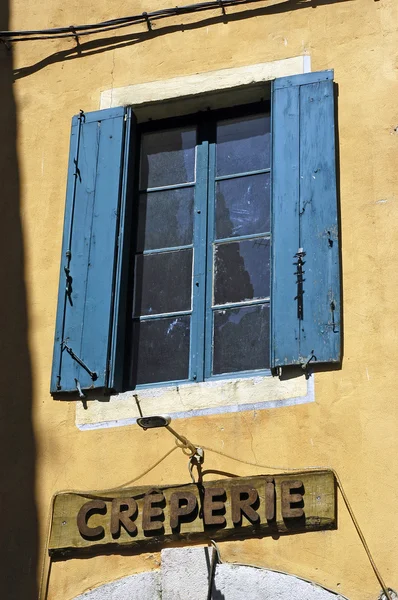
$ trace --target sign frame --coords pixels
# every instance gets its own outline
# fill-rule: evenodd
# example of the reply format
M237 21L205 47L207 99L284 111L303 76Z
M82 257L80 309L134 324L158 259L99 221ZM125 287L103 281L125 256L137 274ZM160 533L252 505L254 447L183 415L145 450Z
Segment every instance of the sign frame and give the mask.
M49 550L50 557L57 558L81 554L100 554L130 549L140 552L159 544L163 545L183 540L190 542L217 540L233 540L251 537L276 536L337 528L337 490L334 472L322 470L231 478L178 485L140 486L93 494L87 493L59 493L54 499Z

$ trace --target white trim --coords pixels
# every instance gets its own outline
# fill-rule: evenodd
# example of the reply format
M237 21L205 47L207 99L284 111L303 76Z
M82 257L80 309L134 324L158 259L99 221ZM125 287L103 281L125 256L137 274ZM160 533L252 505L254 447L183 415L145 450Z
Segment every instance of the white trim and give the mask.
M156 102L162 102L228 90L232 90L263 83L280 77L306 73L311 71L311 57L306 55L229 69L224 69L197 74L172 78L164 80L141 83L106 90L101 93L100 104L100 109L110 108L130 105L134 107Z
M312 72L311 65L311 56L309 55L304 55L303 58L304 65L304 69L303 73L310 73Z
M285 398L256 401L250 401L250 391L248 387L246 389L248 401L234 404L223 404L225 389L231 381L245 386L250 383L250 379L234 380L219 382L220 386L214 386L212 393L218 400L218 405L207 408L194 409L195 402L188 397L184 399L185 411L172 412L172 404L178 404L177 400L181 393L181 386L179 392L175 387L172 392L176 401L170 402L171 398L161 396L168 388L158 388L157 395L154 387L151 391L156 393L152 398L140 395L140 404L145 414L152 414L167 413L172 419L176 419L236 412L251 411L299 405L315 401L314 386L314 376L310 375L304 386L304 394ZM76 410L76 425L79 430L92 430L134 425L139 416L137 407L131 391L110 398L110 402L89 402L86 410L77 403ZM298 380L290 380L293 384L290 390L302 388L304 375ZM273 378L258 378L264 381L251 380L255 386ZM192 386L209 386L208 382L203 384L192 384ZM91 414L90 408L95 412Z

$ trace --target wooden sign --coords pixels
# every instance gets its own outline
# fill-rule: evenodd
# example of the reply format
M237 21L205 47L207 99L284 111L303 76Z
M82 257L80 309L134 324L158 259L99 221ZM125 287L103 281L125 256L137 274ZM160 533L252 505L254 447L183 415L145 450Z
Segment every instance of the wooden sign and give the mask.
M192 540L226 539L292 533L336 528L336 487L333 473L326 470L291 474L265 475L208 481L198 484L153 487L143 486L109 492L96 496L72 493L61 493L55 497L49 551L54 558L78 551L100 552L129 546L145 548L149 544L185 539Z

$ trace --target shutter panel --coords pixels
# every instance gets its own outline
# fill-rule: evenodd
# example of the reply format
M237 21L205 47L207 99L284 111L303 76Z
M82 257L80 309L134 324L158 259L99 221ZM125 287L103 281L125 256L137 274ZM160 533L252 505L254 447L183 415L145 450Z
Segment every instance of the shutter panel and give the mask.
M272 95L273 157L272 171L273 177L272 205L273 224L271 368L299 364L340 362L340 284L334 112L333 70L281 78L274 81Z
M126 121L124 107L79 115L72 120L72 126L66 203L58 304L51 386L51 393L66 392L107 387L108 372L114 314L114 291L117 260L117 249Z

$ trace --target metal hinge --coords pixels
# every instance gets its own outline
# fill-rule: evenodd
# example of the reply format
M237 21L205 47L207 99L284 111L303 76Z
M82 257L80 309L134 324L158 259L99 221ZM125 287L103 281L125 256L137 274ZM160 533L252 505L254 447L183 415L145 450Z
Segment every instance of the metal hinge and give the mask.
M295 298L297 301L297 318L302 321L304 316L303 311L303 296L304 292L303 287L303 283L305 280L303 277L304 271L302 266L306 263L303 259L307 253L300 247L294 257L297 258L297 262L294 263L297 267L297 271L293 274L297 276L296 282L297 288L297 294Z

